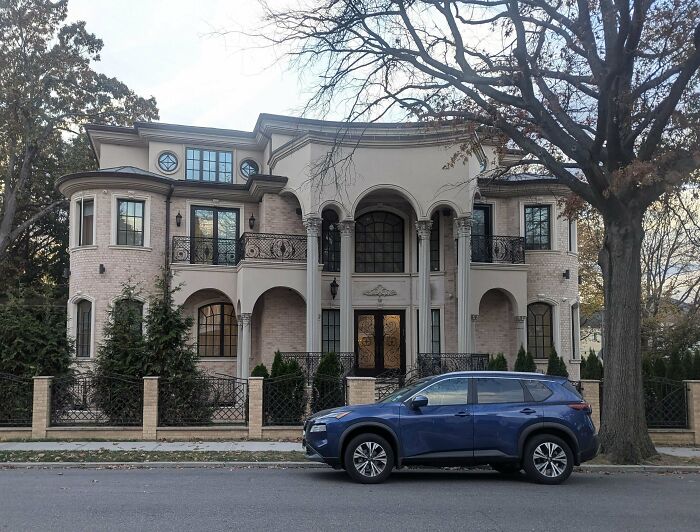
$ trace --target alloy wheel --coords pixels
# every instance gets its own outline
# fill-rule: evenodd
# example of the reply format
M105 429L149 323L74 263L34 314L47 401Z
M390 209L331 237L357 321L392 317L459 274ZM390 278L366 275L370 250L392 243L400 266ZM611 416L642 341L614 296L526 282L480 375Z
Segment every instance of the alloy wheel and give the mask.
M562 475L566 469L567 465L567 456L565 451L557 444L553 442L543 442L536 447L533 453L533 462L535 467L539 473L548 478L556 478Z
M355 449L353 455L353 463L356 470L365 477L376 477L382 473L386 467L387 463L387 454L385 450L380 444L370 441L359 444Z

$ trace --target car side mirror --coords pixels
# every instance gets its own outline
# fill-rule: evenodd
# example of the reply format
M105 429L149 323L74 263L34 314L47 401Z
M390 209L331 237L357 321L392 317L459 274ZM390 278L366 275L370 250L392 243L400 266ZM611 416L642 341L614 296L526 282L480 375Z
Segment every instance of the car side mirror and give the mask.
M414 409L418 409L422 407L424 407L428 405L429 401L427 397L423 395L416 395L411 401L411 408Z

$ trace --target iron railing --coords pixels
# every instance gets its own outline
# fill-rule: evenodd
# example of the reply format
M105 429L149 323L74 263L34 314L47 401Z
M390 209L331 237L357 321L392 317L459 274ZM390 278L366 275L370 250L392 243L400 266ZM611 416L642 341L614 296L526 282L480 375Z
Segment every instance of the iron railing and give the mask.
M238 252L239 260L251 259L254 260L269 260L282 261L305 262L307 255L307 235L285 234L255 233L244 233L240 238L238 242Z
M214 374L174 379L164 379L159 382L159 425L164 426L190 426L235 424L246 423L248 419L248 380L221 374Z
M174 236L172 243L172 259L173 263L207 264L232 266L237 264L239 259L237 254L238 246L238 241L234 239L200 237L178 236Z
M472 235L471 240L471 258L472 262L490 263L500 263L521 264L525 263L525 241L524 237Z
M312 389L312 394L310 407L311 413L346 405L346 396L347 386L345 377L331 376L317 374L313 380Z
M135 426L142 425L143 415L143 383L142 379L116 375L106 375L87 373L53 379L51 390L51 406L50 425L57 426L98 425L123 426Z
M266 378L263 382L263 425L267 426L276 425L301 425L306 414L308 396L306 380L304 374L292 374L274 378Z
M665 378L655 377L646 377L643 382L646 417L648 428L688 428L688 417L686 385L683 381L677 381Z
M423 376L438 375L444 373L456 371L482 371L487 369L489 358L489 354L451 353L419 353L417 360L417 369L421 377Z
M308 384L311 384L316 374L321 360L326 353L320 352L282 352L281 355L283 360L287 362L294 360L298 363L306 378ZM342 369L342 375L345 376L352 374L355 368L355 356L354 352L336 352Z
M401 388L412 384L419 379L423 377L419 369L415 367L411 367L404 371L397 369L386 370L375 377L375 400L379 401Z
M0 373L0 426L31 426L32 422L33 402L33 391L32 380L5 373Z

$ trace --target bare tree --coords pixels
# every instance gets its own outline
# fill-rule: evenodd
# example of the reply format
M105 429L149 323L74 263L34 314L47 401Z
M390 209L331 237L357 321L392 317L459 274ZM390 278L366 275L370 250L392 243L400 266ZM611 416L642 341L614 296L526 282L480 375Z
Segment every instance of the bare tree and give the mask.
M605 239L598 258L604 274L607 315L605 326L607 354L603 424L600 433L602 448L616 462L637 462L655 452L645 422L641 385L640 308L642 222L645 211L664 191L681 183L698 167L698 108L698 68L700 64L700 0L299 0L292 9L275 8L263 3L267 25L259 34L289 52L303 72L319 76L310 106L323 110L344 101L348 120L375 119L395 107L423 120L449 121L465 128L464 156L478 148L471 133L487 125L523 152L523 159L503 170L529 166L549 173L595 208L604 219Z

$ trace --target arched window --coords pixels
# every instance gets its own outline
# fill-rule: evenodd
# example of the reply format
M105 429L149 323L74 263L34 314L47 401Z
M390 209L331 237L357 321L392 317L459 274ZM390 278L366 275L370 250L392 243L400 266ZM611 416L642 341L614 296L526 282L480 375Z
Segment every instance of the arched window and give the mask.
M529 304L527 310L527 348L534 358L547 358L551 351L553 344L553 327L552 306L546 303L540 302Z
M233 305L225 303L215 303L200 307L198 313L198 337L197 348L199 357L232 357L236 355L238 332L238 327Z
M321 250L322 254L323 270L330 272L340 272L340 249L341 243L339 227L338 228L339 218L336 212L331 209L323 210L322 217Z
M404 273L404 222L399 216L386 212L371 212L358 217L355 226L355 272L360 273Z
M115 316L128 317L129 320L133 320L134 334L143 335L143 317L144 303L138 300L129 298L125 298L116 301L114 305L115 312Z
M83 299L78 302L76 306L76 328L75 332L76 346L76 356L82 358L87 358L91 356L92 318L92 302Z

